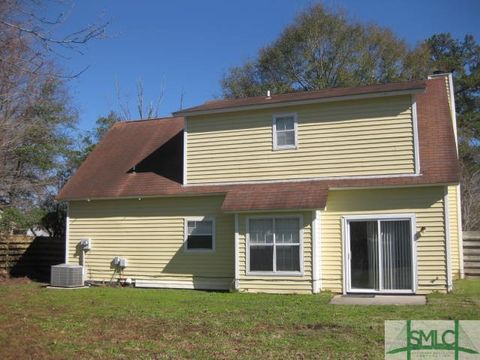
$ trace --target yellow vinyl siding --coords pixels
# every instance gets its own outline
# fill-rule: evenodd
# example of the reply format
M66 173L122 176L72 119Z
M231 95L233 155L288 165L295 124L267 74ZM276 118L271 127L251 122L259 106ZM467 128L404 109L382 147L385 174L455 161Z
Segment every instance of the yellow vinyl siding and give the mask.
M460 270L459 251L461 251L459 247L460 246L459 239L458 218L457 195L458 186L448 186L448 204L449 216L450 238L451 245L452 267L453 278L456 279L460 277Z
M312 245L311 228L312 216L311 212L294 212L290 213L267 213L261 214L257 213L251 214L239 214L239 279L240 291L245 292L260 292L283 293L312 293ZM302 276L259 275L247 275L246 240L247 218L251 216L263 216L267 217L286 216L286 215L301 216L303 225L303 267L304 271Z
M70 263L80 263L76 247L81 238L88 237L92 239L92 249L86 254L87 279L102 281L110 280L114 271L109 266L114 256L127 257L128 265L123 276L143 280L180 281L230 284L233 278L234 268L234 232L233 215L224 214L220 210L224 197L220 196L200 197L157 198L121 200L75 201L70 202L69 239L68 257ZM206 216L215 217L215 252L191 253L185 252L183 247L184 235L184 218Z
M322 289L341 293L343 285L343 261L342 248L343 244L342 229L342 216L358 215L393 214L412 213L416 215L416 229L417 233L424 226L425 230L417 241L417 267L418 293L427 293L435 290L446 291L446 266L445 243L444 208L444 187L417 187L419 188L355 190L345 190L329 191L326 210L321 212L321 268L320 275L322 283Z
M249 111L188 117L187 122L188 139L187 144L187 175L189 184L267 180L296 179L319 177L381 175L411 173L415 172L411 103L410 95L386 98L350 101L288 107L283 109ZM296 113L298 117L298 150L273 150L272 129L273 114Z

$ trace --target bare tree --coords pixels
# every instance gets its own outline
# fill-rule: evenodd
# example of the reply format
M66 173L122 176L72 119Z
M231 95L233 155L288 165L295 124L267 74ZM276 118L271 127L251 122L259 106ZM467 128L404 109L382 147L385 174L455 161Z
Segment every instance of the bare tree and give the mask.
M64 36L56 36L60 27L68 17L68 11L62 11L51 19L39 15L42 11L43 2L35 0L1 0L0 5L0 203L9 206L16 206L38 200L56 180L54 175L59 171L62 161L62 157L68 149L68 129L76 120L76 112L69 106L70 102L63 82L68 78L78 76L82 71L71 74L62 73L55 64L59 56L64 58L73 53L81 53L83 48L89 41L103 37L107 23L87 26L77 31ZM67 7L73 3L61 2Z
M462 170L462 207L463 229L468 230L480 230L480 225L480 169L472 170L465 167Z
M7 57L1 57L2 65L19 66L29 66L23 69L29 73L33 72L51 76L76 77L87 69L83 69L73 74L63 74L47 66L45 60L50 55L67 58L73 53L83 53L83 47L91 40L104 38L106 29L109 23L108 21L86 26L74 32L58 37L59 30L66 21L74 5L73 1L56 2L60 7L58 14L51 18L36 15L44 9L44 3L40 0L1 0L0 5L0 31L8 37L14 37L21 41L25 51L31 52L31 56L18 63L11 62Z
M118 80L115 84L116 100L117 100L118 112L124 120L129 120L133 117L140 119L151 119L159 117L161 105L164 96L165 88L163 81L160 86L159 94L154 100L148 101L146 99L143 80L139 79L136 83L136 105L135 103L136 113L132 113L130 106L130 97L128 93L122 93Z

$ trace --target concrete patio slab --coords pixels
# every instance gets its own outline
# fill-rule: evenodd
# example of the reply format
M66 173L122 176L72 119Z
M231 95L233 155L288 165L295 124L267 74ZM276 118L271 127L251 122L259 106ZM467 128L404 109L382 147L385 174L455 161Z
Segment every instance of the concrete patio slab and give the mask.
M86 289L90 288L90 286L72 287L66 287L50 286L46 286L44 287L48 289L63 290L73 290L82 289Z
M418 295L336 295L330 302L330 304L339 305L426 305L426 297Z

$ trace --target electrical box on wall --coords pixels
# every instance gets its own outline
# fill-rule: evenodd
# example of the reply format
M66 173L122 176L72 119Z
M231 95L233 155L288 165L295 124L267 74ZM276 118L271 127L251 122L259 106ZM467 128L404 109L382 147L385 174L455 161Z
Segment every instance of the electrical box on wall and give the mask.
M91 250L91 239L89 238L84 238L80 239L80 246L83 251L86 251Z
M124 268L128 266L128 260L124 258L121 258L119 264L120 267Z
M114 265L121 268L124 268L128 266L128 260L125 258L119 257L117 256L113 258L112 264Z

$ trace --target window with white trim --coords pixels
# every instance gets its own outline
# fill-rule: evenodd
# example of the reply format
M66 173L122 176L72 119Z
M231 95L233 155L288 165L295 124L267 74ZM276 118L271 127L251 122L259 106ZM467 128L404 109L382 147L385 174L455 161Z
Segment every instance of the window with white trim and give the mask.
M190 251L214 251L214 239L215 241L214 230L215 226L214 224L214 220L209 218L195 218L191 219L185 219L185 250Z
M273 120L273 146L274 150L287 149L297 149L297 137L298 139L297 130L297 114L280 114L278 115L274 115Z
M301 273L301 252L301 225L299 217L274 217L272 218L252 218L248 220L248 234L249 266L248 271L252 273L258 272L283 273Z

